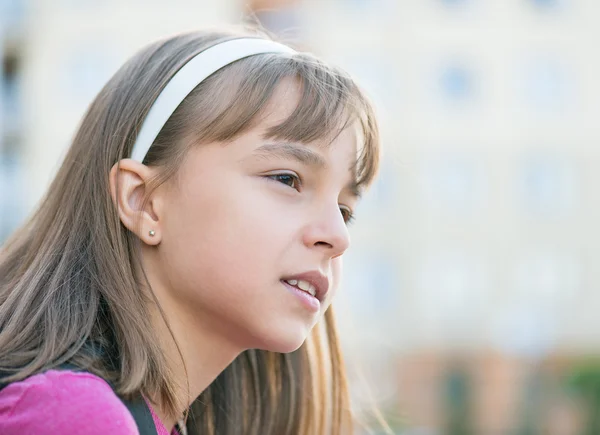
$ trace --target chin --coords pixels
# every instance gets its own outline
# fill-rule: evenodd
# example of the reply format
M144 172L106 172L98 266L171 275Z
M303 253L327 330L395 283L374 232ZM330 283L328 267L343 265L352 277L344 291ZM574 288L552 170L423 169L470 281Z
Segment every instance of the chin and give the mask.
M281 353L290 353L295 351L299 349L302 345L306 339L304 336L302 340L290 341L286 342L282 341L274 343L270 343L261 349L272 352Z
M310 334L312 327L299 327L297 326L294 328L289 327L285 328L284 327L273 329L267 333L263 333L256 348L268 351L280 353L288 353L293 352L300 348Z

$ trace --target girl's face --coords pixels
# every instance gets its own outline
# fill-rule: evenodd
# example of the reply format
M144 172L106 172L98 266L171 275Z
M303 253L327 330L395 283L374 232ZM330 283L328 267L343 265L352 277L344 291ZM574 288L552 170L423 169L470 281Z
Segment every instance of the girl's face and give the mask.
M262 136L270 126L279 124L293 112L300 94L296 82L289 80L280 84L261 123L229 144L217 143L192 147L173 180L160 187L156 193L160 199L160 243L154 248L144 247L144 255L161 302L169 304L188 325L214 331L241 348L258 348L281 352L292 351L299 347L330 304L339 286L342 267L342 255L350 245L346 221L358 200L353 186L358 143L357 129L353 126L347 128L333 140L309 144L290 143L267 139Z

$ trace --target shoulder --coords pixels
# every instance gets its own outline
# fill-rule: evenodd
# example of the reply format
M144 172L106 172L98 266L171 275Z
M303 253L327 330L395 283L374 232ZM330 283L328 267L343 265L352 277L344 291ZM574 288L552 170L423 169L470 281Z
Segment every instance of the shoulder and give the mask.
M128 410L104 380L90 373L81 373L63 370L52 370L9 385L0 391L0 433L7 435L27 433L46 434L73 434L77 433L130 435L138 434L136 425Z

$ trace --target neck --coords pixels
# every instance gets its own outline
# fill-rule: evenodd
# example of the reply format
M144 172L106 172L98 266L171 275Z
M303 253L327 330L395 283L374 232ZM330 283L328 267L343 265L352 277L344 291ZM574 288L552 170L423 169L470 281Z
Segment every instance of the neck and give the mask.
M151 401L155 411L167 429L171 429L193 402L236 357L243 350L229 342L213 328L202 325L198 318L204 317L199 313L193 314L172 301L159 299L160 303L169 326L165 322L158 309L154 307L152 311L152 321L168 365L173 374L176 387L177 403L183 404L177 415L171 415L156 399Z

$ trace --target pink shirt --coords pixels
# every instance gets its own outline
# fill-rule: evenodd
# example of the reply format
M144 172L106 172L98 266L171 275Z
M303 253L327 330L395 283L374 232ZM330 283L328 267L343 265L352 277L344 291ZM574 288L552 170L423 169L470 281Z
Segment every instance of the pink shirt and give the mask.
M51 370L44 373L32 376L23 381L10 384L0 391L0 435L24 435L33 434L40 435L61 434L65 435L86 433L92 435L139 435L134 419L106 381L92 374L60 370ZM152 408L150 408L158 435L169 435L169 431L164 426ZM175 429L171 435L176 435Z

